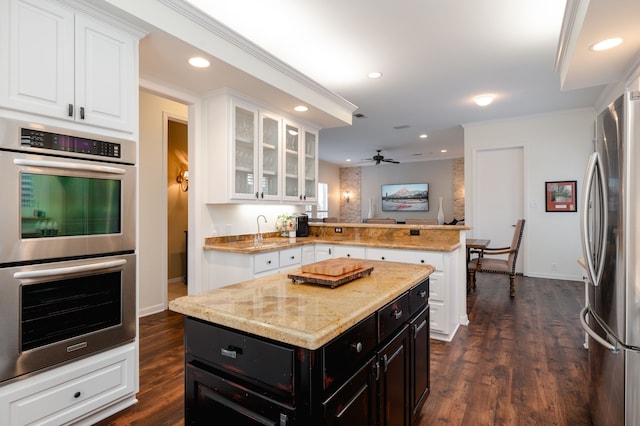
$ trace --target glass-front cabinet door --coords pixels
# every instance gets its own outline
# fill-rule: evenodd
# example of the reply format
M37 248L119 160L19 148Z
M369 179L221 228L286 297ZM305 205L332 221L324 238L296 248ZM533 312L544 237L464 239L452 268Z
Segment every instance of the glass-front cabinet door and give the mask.
M280 197L280 155L281 121L279 117L262 111L261 116L260 138L261 144L261 154L259 160L259 176L261 176L261 185L259 199L265 199L278 200Z
M284 125L284 173L285 173L283 198L286 200L297 201L301 201L300 186L300 172L299 174L301 146L300 127L285 120Z
M310 129L305 129L304 134L304 176L304 182L303 201L308 201L313 202L317 201L317 186L318 181L317 158L318 147L317 145L318 133Z
M256 181L259 149L257 145L257 111L243 106L234 105L233 112L233 121L234 125L233 130L233 169L232 198L246 198L255 199L259 189Z

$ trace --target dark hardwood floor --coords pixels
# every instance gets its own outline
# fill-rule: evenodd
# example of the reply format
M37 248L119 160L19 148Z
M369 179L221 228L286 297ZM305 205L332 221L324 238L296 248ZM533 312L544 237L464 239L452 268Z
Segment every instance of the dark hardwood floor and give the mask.
M461 327L451 343L432 340L431 353L431 393L421 413L419 426L448 425L591 425L588 403L587 377L587 352L583 347L584 336L580 329L578 315L584 296L583 284L578 282L517 277L515 299L509 298L508 279L505 275L478 274L477 290L467 297L470 325ZM103 421L98 425L183 425L183 361L182 316L167 311L140 319L140 391L137 404Z

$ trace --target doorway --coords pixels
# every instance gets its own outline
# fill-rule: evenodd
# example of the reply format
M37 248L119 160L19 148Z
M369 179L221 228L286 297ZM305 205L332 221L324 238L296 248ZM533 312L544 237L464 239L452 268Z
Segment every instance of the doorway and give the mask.
M188 274L187 249L188 227L188 172L189 168L188 161L188 123L169 117L167 121L167 235L167 300L170 301L176 298L187 294Z
M490 239L490 247L506 247L511 245L516 221L523 217L524 205L524 147L509 147L496 149L478 150L475 156L474 198L473 219L474 237ZM524 246L521 246L516 267L517 272L523 273Z

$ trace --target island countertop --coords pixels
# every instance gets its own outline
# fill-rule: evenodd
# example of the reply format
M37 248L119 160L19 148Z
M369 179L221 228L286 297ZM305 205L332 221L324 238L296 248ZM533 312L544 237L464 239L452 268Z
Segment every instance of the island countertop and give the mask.
M434 270L433 266L368 260L363 263L374 268L371 274L335 288L309 284L294 284L286 275L300 272L300 268L255 279L176 299L170 302L169 309L182 314L270 339L312 350L318 349L372 313L381 308L429 276Z

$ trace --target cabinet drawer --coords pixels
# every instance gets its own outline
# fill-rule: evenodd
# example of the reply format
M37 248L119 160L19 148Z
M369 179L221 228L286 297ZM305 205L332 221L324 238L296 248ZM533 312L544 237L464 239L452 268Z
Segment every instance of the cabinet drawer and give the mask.
M429 301L445 301L445 284L444 273L440 272L433 272L429 277Z
M416 285L409 290L409 306L410 316L412 316L424 307L427 303L429 295L429 279L426 279Z
M324 375L324 389L330 388L332 384L340 383L356 370L356 369L375 347L377 342L375 313L371 315L323 347Z
M358 258L365 259L365 247L361 247L347 246L336 245L334 248L334 257L339 258L339 257Z
M382 342L397 330L405 322L409 319L409 298L408 293L404 293L404 294L388 304L378 311L379 335L379 341Z
M292 248L283 250L279 252L279 267L282 268L290 267L301 264L302 250L299 246L298 248Z
M55 425L69 422L116 399L134 391L133 379L134 371L134 352L132 348L119 355L96 363L95 369L80 368L82 375L71 375L68 379L56 385L48 387L24 397L10 402L9 409L11 416L10 425L17 425L36 424L43 425Z
M256 274L267 271L279 268L279 252L268 252L255 255L254 260L254 273Z
M444 303L434 302L436 303L430 301L430 330L433 331L444 333L446 334L448 332L448 328L446 324L446 311Z
M280 391L293 393L294 350L218 327L214 325L190 318L185 318L185 350L187 354L196 356L212 366L246 379L261 386L268 385Z

